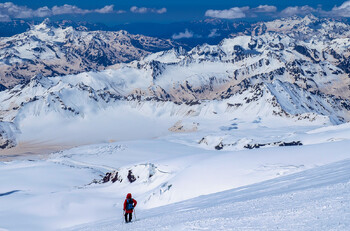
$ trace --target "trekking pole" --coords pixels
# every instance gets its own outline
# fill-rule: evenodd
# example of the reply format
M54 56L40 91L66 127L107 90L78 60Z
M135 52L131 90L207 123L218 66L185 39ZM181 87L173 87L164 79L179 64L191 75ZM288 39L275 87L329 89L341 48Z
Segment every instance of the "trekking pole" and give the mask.
M135 222L136 220L136 211L135 213L136 210L134 208L134 212Z

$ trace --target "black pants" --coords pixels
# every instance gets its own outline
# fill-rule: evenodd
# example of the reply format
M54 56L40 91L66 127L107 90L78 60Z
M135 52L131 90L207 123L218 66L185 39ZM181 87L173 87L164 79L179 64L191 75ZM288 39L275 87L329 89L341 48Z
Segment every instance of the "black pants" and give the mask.
M132 218L132 213L125 213L125 221L126 223L131 222ZM129 219L126 218L129 216Z

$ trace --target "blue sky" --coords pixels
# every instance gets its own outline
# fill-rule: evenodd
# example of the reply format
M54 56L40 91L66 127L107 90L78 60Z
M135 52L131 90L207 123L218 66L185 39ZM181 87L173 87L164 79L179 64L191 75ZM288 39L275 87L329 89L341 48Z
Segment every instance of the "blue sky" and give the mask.
M274 18L284 16L289 16L295 14L304 15L310 13L321 16L344 17L350 17L350 1L342 0L327 0L315 1L309 0L279 1L267 0L263 1L251 0L238 0L234 1L222 0L142 0L57 0L53 1L23 0L13 0L11 1L0 1L0 21L7 21L15 19L37 19L49 17L55 19L68 19L107 23L112 24L140 22L154 22L165 23L179 21L183 21L198 20L208 18L221 18L235 20L258 20L268 18Z
M281 1L271 0L260 1L256 0L238 0L234 1L222 0L163 0L148 0L144 1L138 0L70 0L41 1L35 0L30 1L26 0L13 0L11 1L0 1L1 3L8 2L12 2L18 5L25 5L32 8L38 8L43 6L47 6L51 7L57 5L62 5L66 4L75 5L79 7L84 8L90 9L102 7L106 5L114 4L117 9L119 7L125 9L132 7L130 6L159 7L178 8L184 6L194 6L202 8L210 7L211 8L215 7L223 9L237 6L241 7L244 6L248 6L255 7L261 5L274 5L281 8L285 8L289 6L300 6L307 5L311 6L316 7L320 4L326 9L330 9L336 5L341 5L345 0L333 0L329 1L323 0L319 1L307 0Z

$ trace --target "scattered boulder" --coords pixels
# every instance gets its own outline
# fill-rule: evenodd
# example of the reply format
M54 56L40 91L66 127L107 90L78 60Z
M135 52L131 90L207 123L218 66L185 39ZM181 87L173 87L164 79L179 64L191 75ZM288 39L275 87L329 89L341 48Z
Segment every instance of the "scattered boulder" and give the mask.
M132 172L132 170L129 170L128 175L127 177L130 183L132 183L136 181L136 179Z
M159 175L163 174L167 174L167 172L162 171L157 168L154 164L148 163L147 164L143 164L132 166L134 167L126 168L122 168L111 172L107 172L100 181L97 181L97 183L105 183L109 182L114 183L118 182L121 183L126 183L128 184L140 181L141 182L148 182L152 179Z
M248 144L244 146L244 148L249 149L254 149L266 146L299 146L303 145L301 141L284 142L280 141L280 142L269 143L261 144Z
M224 146L222 142L222 140L216 147L215 145L215 149L218 150L222 150Z
M107 172L103 179L102 178L102 183L106 183L106 182L110 181L112 173L111 172Z

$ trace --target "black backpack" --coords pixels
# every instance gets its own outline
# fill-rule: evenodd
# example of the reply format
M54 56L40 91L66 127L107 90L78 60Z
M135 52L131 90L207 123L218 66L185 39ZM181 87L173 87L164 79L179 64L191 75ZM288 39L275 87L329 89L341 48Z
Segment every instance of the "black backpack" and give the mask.
M133 200L132 198L128 199L127 198L126 209L126 210L130 210L134 209Z

